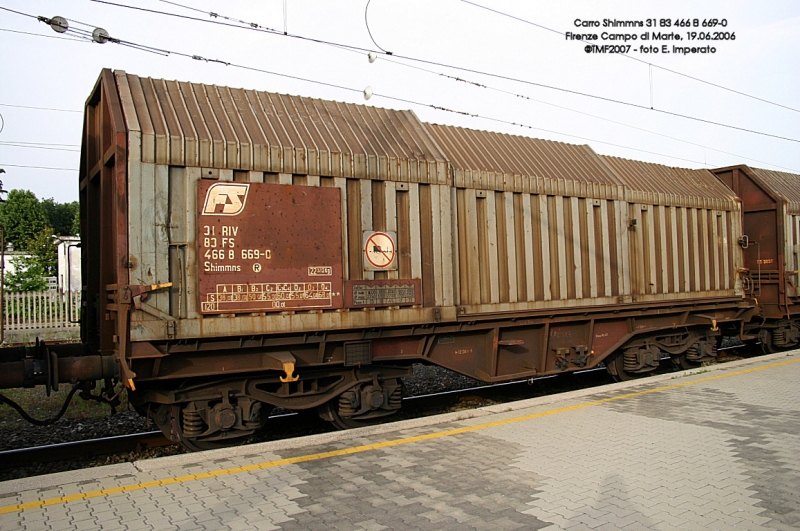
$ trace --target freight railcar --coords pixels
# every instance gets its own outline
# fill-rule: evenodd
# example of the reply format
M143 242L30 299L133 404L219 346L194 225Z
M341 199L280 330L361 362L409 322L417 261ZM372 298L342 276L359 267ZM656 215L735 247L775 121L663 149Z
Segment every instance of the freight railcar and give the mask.
M741 335L743 339L758 339L764 352L773 352L777 349L796 347L800 342L800 282L798 276L800 268L800 175L740 165L713 170L717 177L740 197L743 205L743 232L739 243L745 250L742 276L746 294L758 308L744 325Z
M41 346L18 353L9 369L17 385L106 377L122 379L132 402L171 438L195 449L236 443L262 426L272 407L316 411L341 428L376 422L400 408L403 378L414 362L437 364L490 383L591 368L603 363L620 380L652 372L667 355L688 367L714 356L722 332L737 334L754 309L744 296L741 204L734 192L706 170L685 170L601 156L584 146L422 123L414 113L247 90L145 78L104 69L86 106L80 177L83 286L82 345L68 352Z

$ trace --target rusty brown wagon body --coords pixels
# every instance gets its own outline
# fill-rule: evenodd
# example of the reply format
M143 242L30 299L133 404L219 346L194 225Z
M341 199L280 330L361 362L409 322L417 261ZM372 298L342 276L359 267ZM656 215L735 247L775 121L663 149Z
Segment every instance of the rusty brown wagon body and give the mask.
M434 363L488 382L541 376L606 365L619 379L653 371L666 354L688 366L714 356L722 329L736 334L753 309L742 290L741 202L709 171L677 169L597 155L589 147L424 123L414 113L247 90L152 79L104 70L87 104L80 174L84 288L82 338L92 356L112 356L134 402L169 435L193 448L229 443L259 428L269 408L315 409L341 427L369 423L400 408L401 379L415 362Z
M743 205L743 227L741 244L744 249L743 275L746 294L758 308L751 319L744 325L743 335L745 339L758 338L764 350L770 352L776 349L794 347L800 343L800 279L797 274L800 269L800 175L740 165L713 170L720 180L740 197Z

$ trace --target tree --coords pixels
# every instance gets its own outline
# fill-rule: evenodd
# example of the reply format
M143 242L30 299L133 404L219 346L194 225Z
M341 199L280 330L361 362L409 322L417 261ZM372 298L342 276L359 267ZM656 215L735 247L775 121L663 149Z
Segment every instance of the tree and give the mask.
M19 292L42 291L46 290L48 286L45 276L45 272L43 267L34 256L17 256L11 259L11 263L14 267L14 272L7 272L4 276L4 289L8 292Z
M34 259L41 265L44 276L57 276L57 248L52 237L53 231L49 226L41 231L31 240L26 243L25 248L32 254Z
M75 223L75 219L78 214L79 206L79 202L61 203L56 203L53 198L41 200L41 205L47 217L49 224L53 229L52 234L60 236L73 235L78 234L73 231Z
M29 242L34 241L38 234L48 227L48 222L46 214L35 195L31 191L14 189L10 191L5 202L0 205L0 222L5 228L6 241L13 243L16 248L24 250Z
M71 235L79 235L81 230L80 217L80 209L78 208L75 214L75 216L73 220L73 224L71 230Z
M10 275L5 283L8 291L29 291L47 289L47 283L43 277L57 275L57 248L53 239L53 234L62 235L73 235L79 208L78 202L59 204L51 198L40 202L32 192L24 190L12 190L4 203L0 204L0 221L5 227L7 242L13 243L18 250L26 251L32 256L14 259L19 262L18 269ZM2 194L2 183L0 183L0 194Z

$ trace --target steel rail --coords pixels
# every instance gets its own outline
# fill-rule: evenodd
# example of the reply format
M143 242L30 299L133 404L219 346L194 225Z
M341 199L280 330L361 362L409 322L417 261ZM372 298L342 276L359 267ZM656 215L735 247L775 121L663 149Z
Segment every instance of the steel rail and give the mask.
M0 451L0 470L13 469L40 463L87 459L87 458L175 445L179 444L168 439L159 431L148 432L69 442L41 446ZM409 418L413 418L439 413L431 410L454 407L466 398L474 399L497 400L507 402L530 397L530 393L524 393L535 383L554 379L560 376L596 376L605 372L604 366L556 375L545 376L531 380L527 379L473 387L405 397L399 415L407 414ZM300 415L295 412L270 416L267 423L271 429L280 428L280 424L288 422ZM555 394L568 391L573 385L567 384L566 389L554 384L554 388L541 390L543 395ZM586 388L606 383L600 379L593 385L587 385L585 381L577 387ZM736 350L743 346L721 347L717 352Z
M78 441L67 442L34 447L9 450L0 452L0 470L12 469L40 463L48 463L93 457L125 452L136 451L175 444L167 439L160 431L151 431L142 433L130 434Z
M166 438L160 430L147 432L100 438L0 451L0 470L13 469L40 463L51 463L60 461L77 460L126 452L139 451L149 448L163 447L178 444ZM491 399L491 394L503 390L509 390L519 387L528 386L527 380L509 382L414 396L403 397L403 404L413 408L415 413L428 408L445 407L457 403L465 396L472 396ZM268 429L277 429L276 425L300 416L296 411L284 414L271 416L268 420Z

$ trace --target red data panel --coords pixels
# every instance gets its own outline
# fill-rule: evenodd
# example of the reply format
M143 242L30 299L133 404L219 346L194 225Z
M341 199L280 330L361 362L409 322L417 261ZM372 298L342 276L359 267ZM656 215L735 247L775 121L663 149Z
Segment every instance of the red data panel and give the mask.
M199 185L198 245L199 249L199 290L202 314L301 310L306 309L333 309L342 307L342 270L340 192L337 188L235 182L201 181Z

